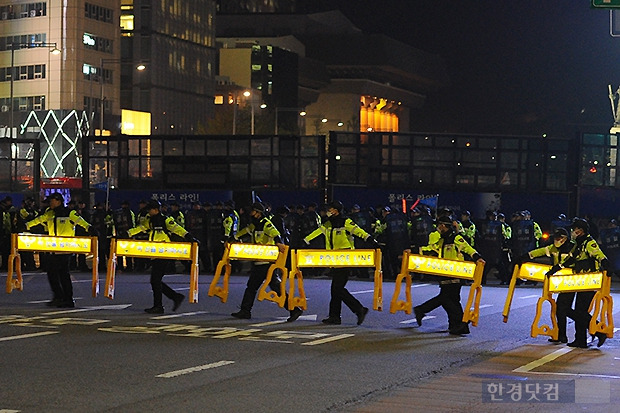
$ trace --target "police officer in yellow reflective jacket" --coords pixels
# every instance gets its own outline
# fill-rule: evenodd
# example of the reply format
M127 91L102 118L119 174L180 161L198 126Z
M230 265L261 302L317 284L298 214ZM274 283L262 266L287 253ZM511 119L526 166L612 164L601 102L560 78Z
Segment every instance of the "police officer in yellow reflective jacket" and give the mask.
M418 306L414 307L414 311L418 325L422 325L422 321L425 315L436 308L442 306L448 315L449 329L449 333L454 335L469 334L469 329L468 324L462 321L464 313L460 302L461 280L452 278L442 277L440 284L440 293L424 303ZM437 223L437 229L440 238L425 247L421 248L422 253L448 259L464 261L464 254L468 255L478 262L483 263L485 262L475 249L468 244L463 237L456 232L453 225L453 220L448 216L443 216L438 218Z
M199 241L182 227L175 222L174 218L165 216L160 212L161 204L158 200L150 200L146 207L148 214L147 219L137 226L128 230L126 234L119 234L120 238L126 235L131 237L142 232L147 232L149 241L164 242L170 242L170 234L175 234L189 242L197 242ZM165 274L167 260L163 259L153 259L151 264L151 274L150 281L153 293L153 307L145 309L145 312L152 314L163 314L164 310L162 299L162 294L173 301L172 311L176 311L184 300L185 296L175 291L162 281Z
M589 224L585 219L575 218L571 226L571 238L574 242L574 245L566 258L547 272L547 276L551 276L562 268L572 268L574 273L591 272L608 269L608 260L597 243L589 234ZM575 330L575 341L566 344L571 347L587 348L587 331L591 318L589 308L595 293L594 291L583 291L576 293L563 293L558 295L557 302L557 319L567 316L574 320ZM597 346L599 347L606 341L606 335L600 332L595 335L598 340ZM575 299L575 308L572 308L573 299Z
M96 230L78 214L75 210L71 210L64 205L64 197L59 193L52 193L49 197L49 201L50 207L41 215L26 223L26 230L39 224L44 224L48 230L48 234L52 236L75 236L75 226L78 225L88 230L90 235L97 236ZM48 256L47 270L48 280L53 293L53 299L46 305L62 308L71 308L75 307L75 303L73 299L73 291L69 267L71 254L53 253Z
M257 202L252 205L250 215L252 220L249 225L240 230L233 237L238 240L246 234L252 235L252 242L256 244L267 245L277 245L281 253L285 251L285 246L282 241L280 233L270 220L265 214L265 208L261 203ZM270 266L270 262L252 262L252 267L239 311L231 314L233 317L241 319L251 319L251 310L258 290L267 277L268 271ZM301 308L297 307L290 311L287 322L292 322L298 319L304 311ZM274 276L268 286L274 291L279 292L281 280ZM289 296L286 293L286 305L288 309Z
M335 250L354 249L353 236L358 237L370 242L373 248L378 248L378 242L349 218L342 215L344 207L342 203L337 200L328 205L327 214L327 220L318 228L304 238L304 242L309 245L311 240L321 235L325 238L326 249ZM341 325L341 308L343 302L357 317L357 326L362 324L369 310L360 303L346 288L351 269L344 267L342 268L331 268L330 273L332 277L331 290L331 298L329 306L329 316L322 320L323 324Z

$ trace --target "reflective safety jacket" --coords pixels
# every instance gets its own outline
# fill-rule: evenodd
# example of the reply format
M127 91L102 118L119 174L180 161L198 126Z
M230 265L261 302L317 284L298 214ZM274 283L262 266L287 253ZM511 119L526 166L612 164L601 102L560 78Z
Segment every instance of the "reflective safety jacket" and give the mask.
M336 250L341 249L354 249L353 235L366 240L371 236L356 224L349 218L347 218L338 216L329 218L318 228L305 237L304 240L307 245L313 239L322 234L325 235L326 249Z
M224 233L224 237L227 238L233 236L237 233L238 229L239 219L240 219L239 215L236 210L232 210L224 219L223 223Z
M434 237L432 238L435 240L432 244L429 240L429 245L420 248L422 253L428 252L441 258L464 261L464 254L469 254L475 261L481 257L476 250L466 242L463 236L452 231L449 234L440 235L438 239ZM440 281L440 284L460 283L460 279L449 278L445 278Z
M560 263L560 267L568 267L573 268L574 273L598 271L601 267L601 262L608 259L604 253L603 253L598 244L590 235L582 235L575 240L575 244L566 258Z
M241 230L235 235L234 234L235 239L239 239L247 234L251 235L253 243L264 245L275 245L276 243L281 243L280 236L281 235L279 231L267 217L262 217L257 225L253 222Z
M142 232L146 232L148 235L148 240L160 242L170 242L170 234L172 233L177 235L180 237L184 237L188 233L184 228L177 224L174 218L165 216L160 213L152 216L148 216L144 222L135 227L128 230L129 236L133 236Z
M54 209L49 208L41 215L26 223L26 228L28 229L39 224L43 224L47 229L49 235L56 236L75 236L75 226L78 225L87 230L92 226L74 210L71 210L64 206L60 206Z
M556 265L564 261L568 256L574 245L573 241L567 240L563 245L558 248L553 243L544 247L541 247L533 250L528 253L531 259L546 256L552 258L552 265Z

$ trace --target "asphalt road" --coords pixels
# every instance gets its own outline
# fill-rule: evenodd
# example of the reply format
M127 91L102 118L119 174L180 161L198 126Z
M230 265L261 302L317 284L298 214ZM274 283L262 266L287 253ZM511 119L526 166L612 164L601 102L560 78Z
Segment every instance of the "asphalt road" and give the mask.
M231 277L229 298L226 304L207 294L212 275L200 275L199 303L185 303L173 314L168 300L165 315L153 316L142 311L153 303L147 274L118 274L114 300L91 296L90 273L73 273L76 309L57 309L44 306L50 295L45 273L27 273L24 278L24 290L0 295L0 412L247 412L338 412L361 406L369 400L432 376L444 374L454 368L485 360L530 343L546 342L546 337L529 338L535 303L541 292L540 287L520 287L516 291L508 324L501 321L507 287L485 286L482 294L479 323L468 336L450 336L447 332L447 317L441 308L428 315L419 328L413 316L404 313L390 314L389 304L394 288L394 282L384 282L384 311L370 311L363 325L357 327L355 315L344 307L341 326L326 326L319 321L327 315L330 279L324 278L305 279L304 283L308 301L308 311L295 323L285 323L288 312L269 302L255 302L251 320L238 320L231 317L240 302L247 277L239 274ZM348 289L368 307L372 307L372 282L351 279ZM414 305L436 294L438 285L416 282L413 289ZM189 294L189 275L167 275L164 280L177 290ZM463 304L469 290L462 288ZM3 273L0 282L4 285L6 278Z

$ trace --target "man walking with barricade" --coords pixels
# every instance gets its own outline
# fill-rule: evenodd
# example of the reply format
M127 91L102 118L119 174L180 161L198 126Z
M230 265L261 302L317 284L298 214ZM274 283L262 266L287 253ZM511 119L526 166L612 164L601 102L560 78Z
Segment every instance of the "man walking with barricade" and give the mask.
M265 216L265 208L261 203L255 202L251 208L251 223L236 234L235 238L240 238L246 233L252 235L252 242L256 244L267 245L276 245L281 253L285 251L285 244L282 242L281 235L269 218ZM252 267L243 297L240 310L231 314L233 317L241 319L251 319L251 312L256 295L260 287L267 277L270 264L269 262L259 262L253 261ZM287 322L292 322L298 319L304 311L300 307L296 307L291 311ZM280 292L281 279L273 275L269 286L273 291ZM285 302L288 309L289 297L287 293Z
M76 210L69 210L64 204L64 197L59 193L52 193L49 197L50 208L41 215L26 223L26 228L28 229L39 224L46 225L49 236L60 236L71 237L75 236L75 226L78 225L88 230L90 236L96 236L97 232L95 228L85 220L77 214ZM46 305L61 308L71 308L75 307L75 303L73 299L73 290L69 267L71 254L55 252L48 255L46 268L49 282L53 295L53 299Z
M136 226L135 214L130 208L129 201L125 200L121 204L121 208L115 210L113 215L115 231L116 231L117 237L119 233L126 233L130 229ZM133 271L133 258L131 257L119 257L121 260L118 264L120 271ZM125 259L125 265L122 261L123 258Z
M343 215L343 204L337 200L327 206L327 219L320 227L305 237L304 241L308 244L314 239L323 234L327 250L347 250L354 249L352 241L353 236L361 238L371 243L376 250L378 243L372 236L358 226L349 218ZM335 267L330 269L330 274L332 278L331 289L331 297L329 307L329 316L321 322L325 324L336 325L341 324L341 311L343 302L357 317L357 326L362 324L369 310L360 303L346 288L350 273L350 268L342 267Z
M574 244L567 257L561 262L555 265L547 272L546 276L552 276L562 268L572 268L573 273L593 272L599 270L604 271L608 269L608 260L597 243L589 234L589 225L584 219L575 218L571 226L571 238ZM574 320L575 330L575 339L567 346L581 348L587 348L587 331L591 318L589 311L590 305L595 295L595 291L582 291L577 293L573 292L559 294L557 300L557 314L558 320L566 316ZM606 341L606 334L598 332L594 335L598 340L597 346L599 347ZM573 299L575 299L575 308L572 308Z
M460 300L461 280L453 278L443 277L440 283L440 293L424 303L413 308L417 322L421 327L424 316L429 312L442 305L448 316L449 333L453 335L458 335L469 334L469 329L468 324L462 321L464 313ZM441 258L464 261L464 254L469 255L474 260L480 263L484 264L485 262L477 251L466 242L462 235L458 234L454 228L452 219L448 216L443 216L438 218L437 223L437 230L440 236L438 240L431 243L427 246L422 248L423 253Z
M174 218L163 215L160 210L161 206L160 202L156 200L151 200L146 207L149 215L145 222L131 229L125 234L118 234L123 238L127 236L130 237L140 233L146 233L148 236L148 240L158 242L171 242L170 235L174 234L188 242L199 242L195 237L175 222ZM185 299L184 295L175 291L162 281L167 267L166 264L167 260L157 258L152 260L150 281L153 294L153 306L144 310L150 314L164 314L164 309L162 298L162 294L173 301L173 306L172 310L176 311Z
M551 260L551 265L555 266L564 261L574 246L574 242L569 239L568 231L562 227L557 227L553 235L553 243L533 250L521 257L515 258L515 264L520 265L526 262L539 257L549 257ZM567 314L572 304L574 297L574 293L560 293L555 301L559 304L556 311L556 316L558 327L558 339L549 338L549 341L555 343L567 343Z

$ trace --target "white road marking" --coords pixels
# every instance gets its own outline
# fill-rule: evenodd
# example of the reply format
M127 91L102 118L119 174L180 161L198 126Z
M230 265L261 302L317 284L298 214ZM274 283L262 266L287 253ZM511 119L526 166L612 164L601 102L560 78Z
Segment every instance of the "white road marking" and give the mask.
M133 304L124 304L122 305L98 306L96 306L81 308L66 310L57 311L45 313L45 315L51 315L66 314L84 312L100 310L122 310L128 308Z
M31 304L36 304L47 303L51 300L47 299L49 300L43 300L29 301L26 303ZM74 300L80 300L83 298L81 297L74 297Z
M370 290L365 290L353 292L350 293L353 295L359 294L374 293L374 289Z
M353 334L340 334L342 335L333 336L313 341L300 344L306 346L311 346L318 345L343 339L347 338L352 337L355 335Z
M400 324L409 324L416 323L417 321L415 318L414 319L410 319L406 320L400 322ZM437 317L435 316L426 316L422 319L425 320L429 320Z
M573 348L567 347L566 348L562 348L551 353L539 359L533 361L523 366L517 368L513 370L513 372L528 373L532 370L545 364L548 363L573 350Z
M426 283L422 284L418 284L412 285L412 288L416 288L423 287L431 285L432 284Z
M522 299L539 298L541 296L539 295L526 295L528 296L523 296L517 298Z
M491 307L493 307L493 305L489 304L483 304L485 305L480 305L479 308L480 309Z
M288 318L289 317L279 317L278 320L254 324L249 325L255 327L260 327L285 323ZM311 315L303 315L298 318L298 322L299 320L308 321L315 321L317 320L317 316L318 315L315 314Z
M158 375L155 377L162 378L172 378L196 372L204 371L205 370L224 366L236 363L233 361L227 361L223 360L225 361L221 361L204 365L192 367L186 369L178 370Z
M15 336L3 337L0 338L0 341L8 341L21 339L30 338L48 335L54 334L58 334L58 331L46 331L44 332L32 333Z
M183 317L197 315L201 314L205 314L208 312L206 311L197 311L199 312L195 312L181 313L168 315L152 317L152 319L158 320L161 319L167 319Z
M293 341L275 340L263 339L256 337L243 337L238 340L250 341L259 342L284 343L285 344L294 344L294 342Z
M19 410L14 410L4 409L0 409L0 413L18 413L22 411Z
M567 376L586 377L601 378L610 379L620 379L620 376L604 375L593 374L579 373L573 373L551 372L537 372L529 371L526 373L530 374L547 375Z

